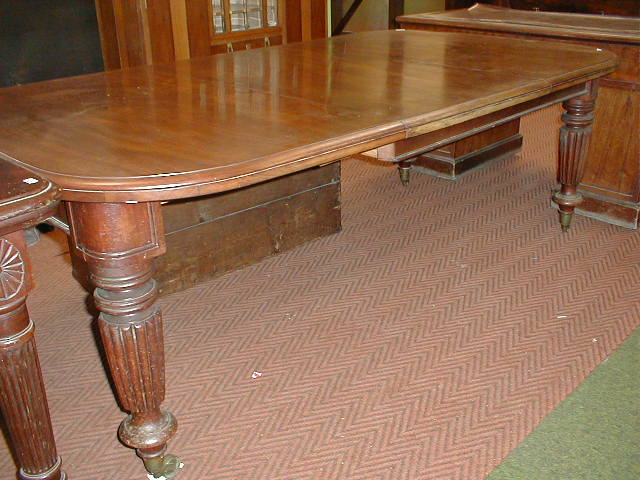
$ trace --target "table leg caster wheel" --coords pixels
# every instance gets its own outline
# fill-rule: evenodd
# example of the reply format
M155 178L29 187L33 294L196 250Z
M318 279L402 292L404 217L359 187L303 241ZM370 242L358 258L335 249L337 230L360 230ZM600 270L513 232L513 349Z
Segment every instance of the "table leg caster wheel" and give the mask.
M147 471L156 479L171 479L177 476L182 466L180 459L176 455L166 454L165 455L144 459L144 464Z
M410 179L410 172L411 168L410 164L408 164L404 162L400 162L398 165L398 171L402 185L406 187L409 183Z
M562 191L556 191L551 200L558 205L559 220L561 225L562 232L568 232L570 228L574 214L574 209L582 200L582 195L574 192L566 193L562 193Z
M571 213L560 211L559 214L559 219L561 226L562 232L568 232L570 228L573 216L573 214Z

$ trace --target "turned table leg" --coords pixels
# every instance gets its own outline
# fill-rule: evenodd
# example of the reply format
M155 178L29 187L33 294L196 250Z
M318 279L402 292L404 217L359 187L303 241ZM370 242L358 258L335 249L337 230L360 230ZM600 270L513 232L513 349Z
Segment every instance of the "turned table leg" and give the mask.
M595 102L597 94L597 81L592 81L587 83L588 92L582 95L563 102L563 106L566 111L562 116L564 124L560 129L558 180L560 184L560 190L553 195L553 201L559 206L559 218L563 233L569 230L575 207L582 202L582 195L577 191L577 187L581 180L584 172L594 117Z
M23 232L18 231L0 237L0 407L7 426L19 468L18 476L22 480L65 480L65 474L61 467L61 460L57 453L53 433L34 337L34 325L30 319L25 302L31 285L26 248Z
M166 453L166 444L175 434L177 423L173 415L161 409L165 391L163 333L162 316L157 302L157 285L152 276L152 258L164 253L165 248L161 213L157 203L82 203L74 202L67 205L73 247L86 260L91 280L95 286L94 299L100 313L98 321L102 340L120 404L129 414L119 426L119 438L126 445L136 449L147 470L157 478L171 478L178 473L180 466L178 458Z

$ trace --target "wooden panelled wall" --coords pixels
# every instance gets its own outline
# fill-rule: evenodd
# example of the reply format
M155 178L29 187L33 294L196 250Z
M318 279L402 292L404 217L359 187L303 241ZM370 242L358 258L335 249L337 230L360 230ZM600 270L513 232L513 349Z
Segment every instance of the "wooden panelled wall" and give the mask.
M211 0L95 0L100 30L105 69L108 70L146 64L163 63L222 52L231 49L240 49L326 37L327 4L323 0L279 0L279 26L275 27L216 35L212 31Z

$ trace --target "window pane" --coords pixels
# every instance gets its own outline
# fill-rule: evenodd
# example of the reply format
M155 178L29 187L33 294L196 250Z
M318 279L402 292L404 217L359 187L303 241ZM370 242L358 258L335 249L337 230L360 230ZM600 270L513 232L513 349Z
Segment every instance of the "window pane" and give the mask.
M251 29L257 29L262 27L262 14L261 10L253 10L248 12L248 28Z
M268 13L267 26L277 26L278 22L277 5L277 0L267 0L267 9Z
M232 27L232 31L239 31L247 29L246 14L243 12L239 13L235 13L234 14L232 10L231 19Z
M225 33L224 17L220 15L215 15L214 17L214 21L215 33Z
M230 4L232 13L235 12L240 12L245 10L246 6L246 0L231 0Z
M211 0L213 15L213 25L216 34L264 28L268 26L277 26L278 22L277 15L277 6L278 0L229 0L229 4L223 0ZM230 12L227 12L225 5L229 5ZM229 24L227 15L230 15L230 24ZM267 18L263 18L266 10Z

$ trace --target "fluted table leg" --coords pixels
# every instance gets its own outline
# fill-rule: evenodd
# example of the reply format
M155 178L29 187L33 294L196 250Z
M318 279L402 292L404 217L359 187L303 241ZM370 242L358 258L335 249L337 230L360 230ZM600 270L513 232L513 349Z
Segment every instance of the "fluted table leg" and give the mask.
M166 453L166 444L175 434L177 423L173 415L161 409L165 393L163 334L162 314L156 300L158 295L156 282L152 277L152 258L163 253L165 249L161 216L158 203L77 203L68 204L72 243L86 261L91 279L95 286L94 299L99 312L99 326L112 377L121 406L129 413L119 427L119 437L123 443L135 449L144 462L146 469L156 477L171 478L178 473L180 467L178 458Z
M597 94L597 81L587 82L588 93L563 102L563 106L566 111L562 116L564 124L560 129L558 180L560 184L560 190L553 195L553 201L559 206L559 218L563 233L569 230L575 207L582 202L582 195L577 191L577 187L581 180L584 172L591 134L591 128L594 118L595 101Z
M26 247L23 232L19 231L0 237L0 407L7 426L19 468L18 476L22 480L62 480L66 478L57 453L34 336L34 325L30 319L25 302L31 286Z

